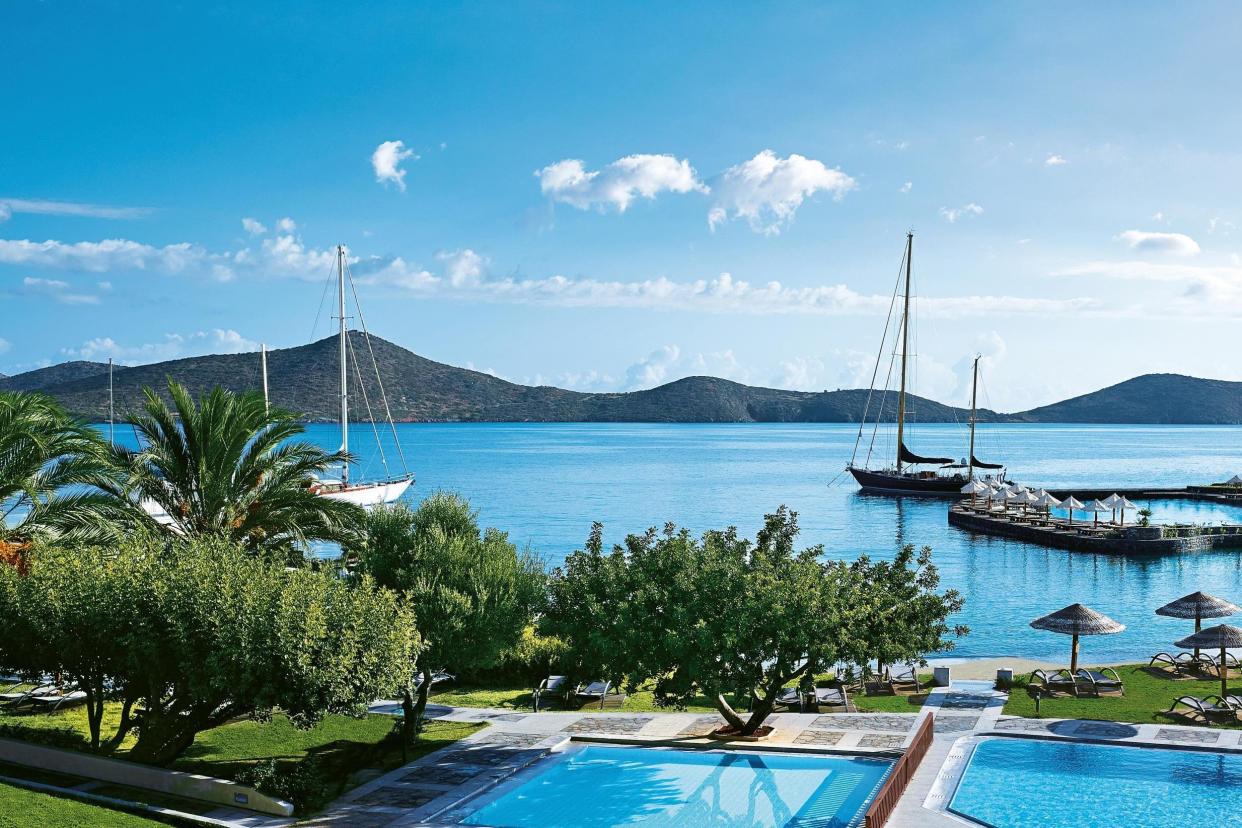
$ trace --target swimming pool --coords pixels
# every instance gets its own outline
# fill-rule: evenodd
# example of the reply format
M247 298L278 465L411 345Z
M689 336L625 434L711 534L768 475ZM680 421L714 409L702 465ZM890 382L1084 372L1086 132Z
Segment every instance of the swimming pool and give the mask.
M727 752L591 745L567 751L500 790L496 796L464 820L465 824L515 828L605 828L622 825L793 828L800 825L818 828L845 828L862 823L862 813L892 764L889 760L858 757L741 752Z
M1072 823L1077 828L1109 828L1122 824L1136 828L1164 828L1189 822L1224 825L1214 821L1221 813L1242 822L1242 754L1235 754L1016 738L990 738L975 747L948 810L994 828Z

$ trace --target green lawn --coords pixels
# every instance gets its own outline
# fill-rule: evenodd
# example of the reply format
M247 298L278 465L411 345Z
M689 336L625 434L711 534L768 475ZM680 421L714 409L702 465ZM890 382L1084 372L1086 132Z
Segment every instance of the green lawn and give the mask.
M239 721L202 733L173 766L177 769L224 778L235 778L255 764L269 760L287 771L313 757L320 780L313 800L326 803L359 781L355 774L388 771L403 763L403 753L392 716L376 715L361 719L331 714L312 730L297 730L285 716L278 714L269 723ZM0 715L0 724L42 729L55 729L79 735L81 748L87 748L85 709L78 708L54 714L31 716ZM404 754L407 762L435 750L486 726L481 724L429 722L418 743ZM119 716L119 705L107 705L103 733L108 734L108 722L115 722ZM114 756L123 760L132 744L131 738Z
M1159 715L1161 711L1168 710L1172 701L1179 696L1188 695L1203 697L1220 693L1219 679L1175 679L1150 672L1142 664L1116 668L1125 686L1125 694L1121 696L1106 695L1099 698L1065 696L1041 699L1040 717L1092 719L1135 723L1198 724L1203 722L1179 717L1167 717ZM1035 718L1034 701L1026 691L1026 676L1016 681L1004 710L1005 714ZM1242 682L1230 686L1230 692L1242 693ZM1242 727L1242 723L1231 723L1223 726Z
M87 825L96 828L166 828L165 824L138 816L0 783L0 828L29 828L34 825L43 828L79 828Z

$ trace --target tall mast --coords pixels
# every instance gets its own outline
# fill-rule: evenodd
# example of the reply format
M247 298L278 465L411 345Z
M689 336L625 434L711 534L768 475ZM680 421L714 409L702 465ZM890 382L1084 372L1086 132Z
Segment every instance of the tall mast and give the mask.
M969 424L969 443L968 466L968 479L973 479L975 432L976 425L977 393L978 363L981 356L977 355L974 360L973 367L971 405L971 410Z
M115 441L114 393L113 380L113 358L109 356L108 365L109 391L109 424L110 444L114 445Z
M897 434L898 448L896 466L898 474L902 469L901 451L904 444L903 440L906 409L907 365L912 262L912 246L913 232L907 232L906 266L904 288L902 322L902 335L899 396L898 405Z
M344 247L338 244L338 301L339 323L340 402L341 452L348 452L348 383L347 360L347 322L345 312L346 299L344 269ZM348 484L349 466L347 461L342 466L342 482Z
M262 386L265 403L265 413L270 413L270 408L268 382L267 359L266 343L261 343L261 370Z

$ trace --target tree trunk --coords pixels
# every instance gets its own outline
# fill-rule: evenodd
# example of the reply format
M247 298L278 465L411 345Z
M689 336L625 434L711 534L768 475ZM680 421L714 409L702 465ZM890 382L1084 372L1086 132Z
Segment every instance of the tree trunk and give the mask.
M239 712L226 706L216 708L196 707L185 714L175 704L167 711L149 710L138 729L138 739L127 758L133 761L160 766L168 765L190 746L199 732L221 724Z
M713 695L713 703L717 710L726 721L728 725L736 730L740 731L744 728L744 723L742 719L726 700L722 693L717 693Z
M121 746L125 739L136 723L132 715L132 708L136 700L127 694L124 698L120 721L116 732L104 748L108 752L112 752Z
M420 670L423 679L413 692L407 687L403 692L404 736L407 744L414 744L417 740L421 727L422 720L428 701L432 677L432 668L425 667Z

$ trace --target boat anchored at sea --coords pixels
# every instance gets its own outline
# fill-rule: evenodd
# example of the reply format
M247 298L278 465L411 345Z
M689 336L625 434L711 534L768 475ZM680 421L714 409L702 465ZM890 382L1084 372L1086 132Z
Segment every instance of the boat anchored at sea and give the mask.
M892 307L897 307L897 299L901 298L901 312L895 335L900 350L894 355L899 363L899 380L896 417L896 448L893 462L873 467L871 462L876 453L876 442L889 393L888 380L892 373L891 361L876 407L874 422L870 420L872 404L888 339L889 324L886 325L853 453L847 468L864 492L899 495L911 494L918 495L960 496L962 487L976 477L976 471L986 472L985 479L1003 480L1004 465L980 461L975 455L979 356L973 361L968 453L960 462L948 457L922 456L909 449L905 442L908 418L909 378L913 233L908 233L903 258L901 275L894 290ZM872 433L863 459L859 463L859 455L867 425L872 425Z
M351 480L351 463L348 459L341 464L339 479L314 479L310 485L317 495L331 499L346 501L362 506L371 506L393 502L400 498L414 481L414 476L408 471L368 332L347 265L345 247L339 244L336 251L337 317L339 324L339 420L341 437L340 452L348 456L350 433L350 395L349 391L350 365L354 366L357 384L373 430L380 460L386 477L376 480ZM347 277L352 292L361 332L374 373L382 411L393 439L402 472L396 476L390 473L388 459L378 432L375 415L358 367L358 360L350 338L347 322ZM266 368L264 364L265 395L266 391Z

